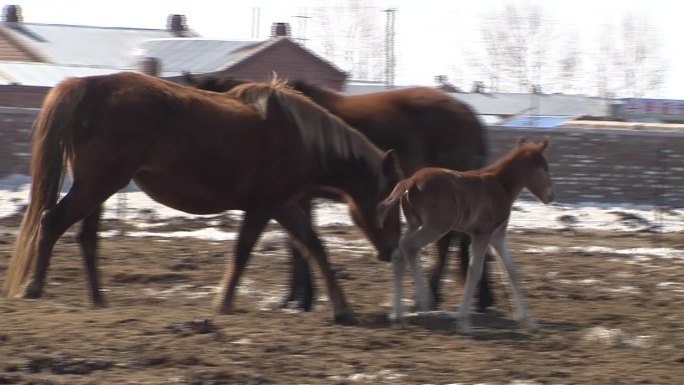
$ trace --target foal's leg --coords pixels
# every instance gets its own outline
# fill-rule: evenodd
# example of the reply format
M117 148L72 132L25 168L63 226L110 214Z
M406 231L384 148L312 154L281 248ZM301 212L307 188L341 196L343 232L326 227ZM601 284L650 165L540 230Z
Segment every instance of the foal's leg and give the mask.
M246 266L252 250L260 235L270 219L268 215L262 212L255 210L248 210L245 214L238 238L235 253L232 272L227 267L222 280L221 291L215 300L215 305L216 309L219 314L227 314L232 310L235 293L241 276Z
M278 212L274 217L290 234L297 241L315 258L325 279L330 300L333 306L335 322L343 324L353 324L358 323L351 308L348 304L342 290L338 284L330 265L328 256L320 240L313 229L310 216L299 206L292 206Z
M471 330L471 323L469 313L476 286L481 277L486 251L489 244L490 235L478 235L472 237L472 253L469 267L468 268L464 292L463 292L458 314L459 322L459 329L461 333L468 334Z
M478 311L485 313L488 308L494 305L494 300L493 293L490 282L491 280L489 270L490 272L490 261L492 258L491 254L486 253L485 261L483 264L482 276L479 282L477 296L478 294L478 304L477 302ZM467 277L468 268L470 261L470 251L471 239L469 235L464 233L460 233L460 273L463 280Z
M441 233L438 229L431 227L426 223L412 231L409 229L399 242L399 251L401 255L411 268L415 286L416 308L419 311L425 311L431 308L433 302L430 291L427 288L422 271L420 267L419 254L424 247L433 242L440 237ZM401 298L396 298L395 301L401 301Z
M98 243L98 232L102 210L102 204L95 211L82 220L82 227L78 237L79 242L82 250L88 279L92 302L96 307L104 307L106 304L100 290L99 277L96 258Z
M530 317L520 290L518 276L515 266L508 250L506 239L506 222L496 230L491 239L491 243L499 255L503 262L507 271L512 292L516 307L515 319L523 323L528 329L533 331L538 329L537 323Z
M394 299L395 321L403 325L404 325L403 313L404 313L402 300L403 296L403 277L406 267L406 257L402 254L401 249L398 249L393 252L392 259L392 263L394 278Z

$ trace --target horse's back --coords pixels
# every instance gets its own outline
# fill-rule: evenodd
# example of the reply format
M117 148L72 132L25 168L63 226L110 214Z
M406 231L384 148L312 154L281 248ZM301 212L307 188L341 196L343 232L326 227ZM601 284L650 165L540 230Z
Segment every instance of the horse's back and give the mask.
M484 173L472 172L462 172L444 168L428 167L420 170L412 176L415 187L409 191L408 200L412 211L424 217L430 216L429 220L444 223L448 222L452 224L452 229L470 233L476 229L492 227L494 223L499 223L508 216L508 212L504 212L506 205L504 192L494 176Z
M330 100L326 107L347 121L371 139L375 144L384 149L396 148L405 172L409 174L422 167L433 166L464 170L478 168L484 165L487 152L484 128L472 109L466 104L441 91L426 87L412 87L343 97Z

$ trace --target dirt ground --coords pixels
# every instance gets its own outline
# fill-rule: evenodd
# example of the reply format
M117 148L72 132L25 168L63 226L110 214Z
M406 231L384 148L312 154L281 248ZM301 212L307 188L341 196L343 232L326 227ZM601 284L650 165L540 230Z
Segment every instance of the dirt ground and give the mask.
M218 242L184 238L138 238L118 235L101 241L101 270L109 308L89 308L80 253L72 232L64 236L56 247L44 297L39 300L0 299L0 384L484 384L684 384L684 262L680 259L627 255L592 247L619 249L649 247L684 249L684 234L523 231L510 232L510 247L517 264L530 311L543 327L533 334L514 324L507 293L497 266L494 277L498 303L490 313L473 315L474 335L459 335L444 312L416 318L410 326L401 330L389 321L392 285L390 265L375 260L358 231L353 227L321 228L326 239L342 240L329 249L342 285L361 322L357 327L332 324L332 312L319 283L319 300L314 312L302 313L281 310L276 306L284 291L290 269L281 237L265 237L258 245L243 280L235 314L217 316L210 305L217 284L232 254L233 242ZM0 220L0 284L4 279L19 217ZM442 309L456 311L461 291L453 277L453 268L444 285L446 301ZM207 225L204 221L177 219L157 231L200 228ZM216 222L229 229L237 225L227 217ZM104 229L122 229L117 221L107 221ZM412 283L407 278L405 295L412 298ZM430 266L430 249L423 266Z

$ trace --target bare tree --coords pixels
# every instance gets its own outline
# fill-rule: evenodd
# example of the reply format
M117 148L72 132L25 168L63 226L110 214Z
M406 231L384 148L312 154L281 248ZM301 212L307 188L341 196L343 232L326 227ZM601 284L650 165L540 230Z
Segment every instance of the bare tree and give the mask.
M481 71L489 78L492 91L527 91L534 85L539 85L543 82L544 68L549 65L549 50L552 43L552 24L545 22L549 19L541 7L530 4L525 4L519 7L509 3L503 10L490 12L482 17L481 28L481 39L484 52L477 61Z
M313 9L311 21L312 27L312 47L318 46L325 58L337 64L344 70L350 73L352 78L367 80L382 80L384 75L384 28L385 14L381 12L382 8L374 5L374 1L370 0L363 1L357 0L340 0L333 3L325 2L325 5L317 6Z
M599 95L606 96L643 97L651 91L657 91L663 84L667 69L667 63L661 56L662 40L657 29L649 23L647 19L629 14L624 14L618 26L609 26L601 33L597 61L596 84Z
M582 63L582 55L578 45L579 37L576 33L570 32L559 46L560 49L558 63L558 80L556 87L561 91L567 93L576 91L581 89L579 75Z

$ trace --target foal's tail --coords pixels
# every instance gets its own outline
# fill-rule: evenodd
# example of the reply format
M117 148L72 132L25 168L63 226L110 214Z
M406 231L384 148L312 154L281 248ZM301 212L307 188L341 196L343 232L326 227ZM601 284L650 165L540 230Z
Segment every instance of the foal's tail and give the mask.
M390 209L394 207L402 196L408 190L413 186L415 182L412 178L405 178L407 179L400 180L395 186L391 193L382 201L378 205L376 209L377 221L378 225L382 226L385 218Z
M85 84L81 79L71 78L60 83L50 91L43 102L42 109L34 124L32 135L32 156L30 168L32 178L29 205L21 223L3 288L9 297L17 296L28 277L29 269L37 250L42 215L47 210L55 206L62 184L67 163L72 159L71 129L76 110L85 93Z

